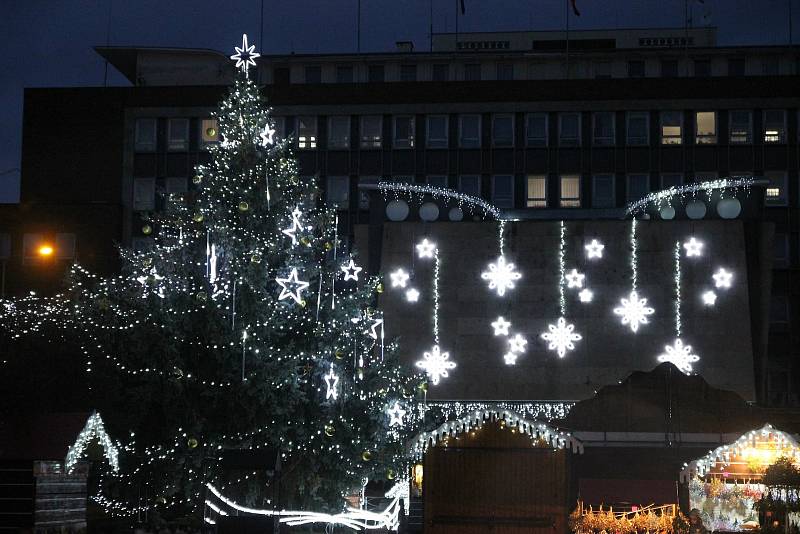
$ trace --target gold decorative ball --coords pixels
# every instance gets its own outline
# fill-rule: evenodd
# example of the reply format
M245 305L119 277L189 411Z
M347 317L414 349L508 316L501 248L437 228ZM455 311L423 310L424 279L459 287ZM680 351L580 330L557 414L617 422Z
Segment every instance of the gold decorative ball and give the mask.
M394 480L395 478L395 473L393 469L389 468L386 473L386 478L389 480Z
M142 228L141 230L144 235L149 235L152 233L153 229L151 225L147 224L145 224Z
M324 244L324 248L326 251L330 251L333 247L332 243L326 241Z
M183 378L184 374L181 368L175 368L173 371L173 376L174 374L175 378L179 379Z
M300 241L303 245L309 245L310 241L311 240L307 237L305 236L301 238Z
M202 181L202 176L200 175L195 175L192 180L194 184L200 184Z
M343 359L344 355L344 352L340 349L336 349L334 355L335 353L335 358L340 360Z
M250 259L252 263L260 263L262 258L260 253L253 253Z
M300 302L300 306L304 308L307 306L307 301L304 299L303 298Z
M148 267L150 267L152 264L152 258L148 257L145 257L142 262L143 266Z
M98 305L99 309L103 310L107 310L110 306L110 302L107 298L103 297L99 299L98 300Z
M334 435L335 431L335 427L332 425L325 425L324 430L326 436L331 437Z
M195 296L198 301L205 301L207 300L207 296L206 292L202 291L198 291Z
M203 213L199 212L196 212L193 216L193 221L199 223L203 221L204 220L204 216Z
M238 208L241 212L245 212L249 210L250 207L249 206L248 202L244 201L241 201L238 206Z
M163 497L159 497L156 499L156 503L160 505L162 505L166 504L166 499Z
M206 134L207 136L212 138L216 136L217 132L216 128L212 127L210 127L206 129Z
M384 292L384 287L382 283L378 283L376 287L376 292L380 294Z
M187 446L191 449L195 449L198 445L199 444L196 438L189 438L187 441Z
M369 451L364 451L361 457L364 462L368 462L371 461L372 457L372 453Z
M419 387L420 390L424 392L428 390L428 386L427 382L422 382Z

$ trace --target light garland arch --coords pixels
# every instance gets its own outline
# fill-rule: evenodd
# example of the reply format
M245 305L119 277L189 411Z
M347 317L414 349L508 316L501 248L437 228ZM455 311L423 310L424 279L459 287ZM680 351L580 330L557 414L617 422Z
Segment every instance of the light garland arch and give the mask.
M68 450L65 461L65 471L70 474L84 453L89 443L96 439L102 445L105 457L108 461L113 471L117 472L119 469L119 450L106 431L103 421L99 413L95 412L89 417L86 423L75 442Z

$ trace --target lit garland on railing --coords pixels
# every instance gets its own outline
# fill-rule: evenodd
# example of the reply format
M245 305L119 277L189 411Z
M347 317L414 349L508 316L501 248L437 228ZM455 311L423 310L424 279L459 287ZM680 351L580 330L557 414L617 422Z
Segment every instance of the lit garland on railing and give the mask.
M401 194L405 194L412 198L430 196L436 199L442 198L455 201L459 207L467 207L473 210L479 211L485 215L490 215L496 219L499 219L501 214L500 209L480 198L447 188L418 184L412 184L380 181L376 186L386 198L391 191L395 199L399 199Z
M734 194L739 189L749 190L756 180L751 176L736 176L727 178L713 180L673 187L651 193L636 201L628 203L626 210L626 216L635 216L646 211L649 205L661 206L666 203L671 205L672 201L675 197L688 197L695 198L700 193L705 193L710 199L714 190L733 190Z

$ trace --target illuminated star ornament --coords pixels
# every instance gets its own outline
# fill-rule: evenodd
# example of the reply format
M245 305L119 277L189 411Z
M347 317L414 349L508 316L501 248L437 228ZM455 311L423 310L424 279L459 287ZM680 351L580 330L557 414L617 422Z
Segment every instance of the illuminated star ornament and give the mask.
M449 376L449 370L456 367L455 362L449 360L449 352L440 352L440 347L435 344L429 352L423 352L423 360L416 361L415 365L425 371L430 379L433 385L437 385L441 378L445 378Z
M379 338L379 334L377 329L380 325L381 331L380 338L382 336L384 320L381 318L377 318L379 319L374 319L372 325L368 328L371 328L366 333L372 338L376 340Z
M587 288L583 288L578 294L580 302L584 303L588 303L592 301L593 299L593 292Z
M638 293L632 290L628 298L621 297L620 306L613 310L614 314L619 315L623 325L628 325L633 332L637 332L640 324L649 324L648 316L653 314L655 310L651 307L647 307L647 298L639 298Z
M500 256L495 263L489 263L488 270L481 273L481 278L489 281L489 290L495 289L499 296L504 296L507 289L511 289L515 288L514 281L521 279L521 274L515 271L515 267L513 263L506 263L504 256Z
M508 340L509 344L509 351L515 353L520 353L525 352L527 343L527 341L524 337L517 333L516 335Z
M309 283L298 279L298 273L296 268L293 267L288 277L284 278L276 278L276 282L280 285L282 289L278 300L283 300L287 298L292 298L297 304L301 304L302 300L301 295L302 291L308 288Z
M236 53L230 56L230 59L236 61L235 67L241 69L247 78L249 78L249 70L250 66L256 67L255 59L259 57L261 53L255 52L255 45L248 45L247 34L242 35L242 47L234 47L236 52Z
M509 328L511 325L511 323L507 321L501 316L499 316L496 321L492 322L491 325L493 327L495 336L501 335L508 336L509 334Z
M713 276L714 281L717 288L724 288L726 289L731 287L731 283L733 275L729 272L724 269L725 268L720 268Z
M515 365L518 357L518 354L517 354L513 352L508 352L502 357L504 357L504 361L506 365Z
M363 270L362 268L357 266L351 257L347 265L342 265L341 269L345 274L344 281L351 280L358 281L358 273Z
M299 209L299 207L295 207L295 208L291 213L292 219L292 223L291 227L282 230L280 231L292 239L292 245L296 245L298 241L296 234L297 230L302 230L302 226L300 220L302 213Z
M571 351L575 349L574 342L582 340L582 336L574 331L574 325L566 322L565 317L560 317L556 323L548 325L548 332L542 333L540 337L544 340L548 342L548 350L555 350L560 358L564 357L567 351Z
M276 131L268 122L263 131L259 135L261 139L261 146L266 147L274 144L274 136Z
M339 380L339 376L334 373L333 364L331 364L330 369L328 374L324 375L324 379L326 384L327 389L326 394L326 400L331 398L335 400L338 398L338 393L337 388Z
M406 300L409 302L413 303L418 302L420 294L418 290L414 288L410 288L405 292Z
M577 271L577 269L573 269L565 275L565 280L568 284L568 288L582 288L584 283L585 275Z
M714 306L718 297L714 291L708 290L703 293L702 296L703 303L707 306Z
M669 362L673 364L686 375L693 373L692 364L700 360L699 356L692 354L692 347L689 345L684 345L681 339L677 338L672 346L666 344L664 353L658 356L658 362Z
M683 244L684 250L685 248L686 257L698 257L702 255L702 249L704 245L701 241L698 241L695 237L691 237L688 241Z
M391 287L398 287L405 288L407 283L409 279L409 274L401 268L399 268L390 274L391 283Z
M602 258L603 256L604 245L596 239L592 239L592 240L589 244L585 245L586 254L589 259Z
M403 418L407 412L400 406L399 402L395 402L393 406L387 413L390 419L389 424L390 427L395 426L403 426Z
M426 238L416 246L419 258L432 258L434 254L436 248L435 244L430 241Z

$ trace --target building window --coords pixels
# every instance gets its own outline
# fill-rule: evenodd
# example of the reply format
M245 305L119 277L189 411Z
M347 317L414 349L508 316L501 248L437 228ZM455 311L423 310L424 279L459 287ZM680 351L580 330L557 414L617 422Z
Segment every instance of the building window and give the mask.
M353 83L353 67L350 65L340 65L336 67L336 83Z
M358 197L359 199L359 209L364 210L368 210L370 205L370 191L365 189L359 189ZM376 184L379 182L379 178L376 176L361 176L358 180L359 185L364 184ZM376 191L371 194L378 194Z
M317 118L313 116L302 116L297 119L298 148L303 149L315 149L317 146Z
M509 63L498 63L497 66L497 80L514 80L514 71L513 64Z
M448 179L446 175L430 175L426 177L426 181L429 186L437 187L442 188L448 188Z
M336 207L338 209L347 209L349 202L349 189L350 181L348 176L327 176L326 198L326 202L328 206Z
M660 175L661 189L668 189L674 187L680 187L683 182L683 175L679 173L664 173Z
M426 144L427 148L448 148L448 119L447 115L430 115L426 117L427 123L427 133Z
M462 148L479 148L481 145L481 115L459 115L459 146Z
M305 83L310 84L317 84L321 83L321 66L306 66L304 69Z
M188 181L186 177L168 177L164 179L165 185L165 192L168 194L180 194L188 192Z
M152 211L155 207L155 178L152 177L148 178L134 178L133 183L133 211Z
M481 80L481 64L464 64L464 81L477 81Z
M729 144L748 144L752 143L752 113L748 110L738 110L736 111L730 111L729 116L730 120L729 129Z
M788 205L787 184L787 177L785 172L781 171L765 171L765 177L770 183L766 186L765 199L765 206L784 206Z
M745 75L745 58L728 58L728 76L735 76L739 77Z
M559 146L580 146L580 113L559 113Z
M608 79L612 78L612 69L611 62L607 61L600 61L594 63L594 77L597 79Z
M577 175L561 175L559 183L559 206L568 208L581 206L580 186L580 177Z
M187 151L189 147L189 120L181 118L168 119L168 145L167 147L169 151Z
M350 149L350 116L333 116L328 118L328 149Z
M385 81L385 74L383 65L368 65L368 81L371 83L381 83Z
M785 110L764 110L763 115L764 143L785 143L786 139L785 132L786 128L785 123Z
M135 125L135 152L152 152L156 150L157 144L157 121L153 118L148 118L144 119L137 119Z
M649 144L649 112L628 112L626 118L626 143L630 146L645 146Z
M404 64L400 66L400 81L409 82L413 82L417 81L417 64Z
M527 146L534 146L543 147L548 145L548 117L546 113L531 113L526 115L526 142Z
M679 111L665 111L661 113L661 145L682 144L682 113Z
M642 60L629 60L628 63L628 76L632 78L640 78L645 76L645 62Z
M206 146L217 143L219 140L219 134L218 121L214 118L200 120L200 137L202 146Z
M710 111L699 111L695 113L695 144L717 144L716 112Z
M432 64L432 81L449 81L450 75L449 77L450 64Z
M378 115L373 116L360 116L360 144L361 148L381 148L382 144L382 116Z
M44 239L42 234L27 233L23 235L23 263L39 257L38 248L45 244Z
M458 190L465 194L477 197L481 197L481 177L478 175L462 175L458 177Z
M56 259L74 259L75 255L75 249L76 237L74 233L56 233L54 242L55 248L55 255Z
M514 114L495 114L492 118L492 138L493 146L498 147L514 147Z
M679 63L677 59L662 59L661 62L661 77L670 78L679 77L678 67L679 69Z
M496 206L502 208L513 208L514 204L513 200L514 196L514 180L512 175L497 175L492 177L492 203Z
M615 180L613 174L598 174L593 176L593 190L592 207L599 208L613 208L615 205Z
M394 148L414 148L415 128L414 116L396 116L394 119Z
M526 207L543 208L547 207L547 180L545 175L532 175L527 177L527 196Z
M627 176L627 203L638 201L650 192L650 184L649 182L650 178L648 174L631 174Z
M711 63L709 59L694 59L694 73L695 77L711 77Z
M774 237L774 246L773 267L779 267L784 268L788 266L789 254L789 237L787 233L779 232L775 232Z
M762 71L763 75L768 76L775 76L779 75L780 68L779 59L778 57L773 56L771 57L766 57L762 59Z
M599 112L593 114L593 144L596 146L610 146L615 144L615 137L614 112Z
M282 117L272 117L273 125L274 130L275 128L275 136L276 142L286 137L285 126L286 122L286 118L281 116Z

